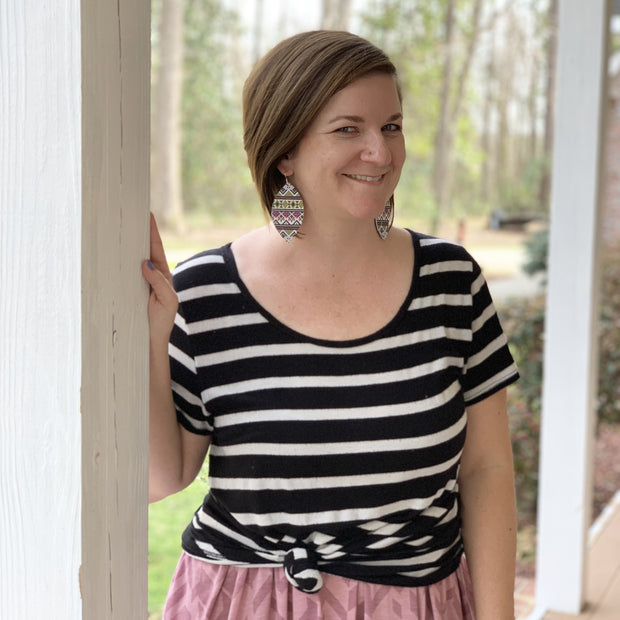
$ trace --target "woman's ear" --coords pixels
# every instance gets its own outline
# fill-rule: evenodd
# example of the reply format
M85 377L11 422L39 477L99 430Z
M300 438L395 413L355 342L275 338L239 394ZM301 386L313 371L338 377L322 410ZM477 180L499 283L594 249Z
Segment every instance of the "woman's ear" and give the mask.
M281 158L277 165L277 169L286 177L288 177L292 175L294 171L292 162L292 158L287 154Z

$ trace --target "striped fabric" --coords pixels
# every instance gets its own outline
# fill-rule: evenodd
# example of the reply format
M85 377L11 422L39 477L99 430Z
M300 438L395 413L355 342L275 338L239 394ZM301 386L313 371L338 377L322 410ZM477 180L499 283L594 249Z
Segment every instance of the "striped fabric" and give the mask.
M478 264L459 246L411 232L416 261L411 290L399 313L379 332L353 341L323 341L304 336L281 324L253 299L238 276L230 245L203 253L178 266L173 279L181 302L170 344L173 389L179 422L191 432L213 435L209 456L210 491L183 535L183 547L188 554L214 563L263 566L282 565L290 582L305 593L320 590L323 572L373 583L416 587L435 583L455 571L462 556L457 478L466 429L465 406L480 401L519 377Z

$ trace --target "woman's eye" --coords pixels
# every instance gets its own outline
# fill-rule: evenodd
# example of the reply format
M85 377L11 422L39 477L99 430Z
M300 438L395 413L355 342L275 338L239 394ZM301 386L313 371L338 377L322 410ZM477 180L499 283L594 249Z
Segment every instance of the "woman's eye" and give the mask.
M402 127L400 125L393 123L389 123L383 127L383 129L389 132L396 132L401 131Z
M342 133L354 133L356 130L356 128L351 126L346 126L348 127L344 127L337 129L337 132Z

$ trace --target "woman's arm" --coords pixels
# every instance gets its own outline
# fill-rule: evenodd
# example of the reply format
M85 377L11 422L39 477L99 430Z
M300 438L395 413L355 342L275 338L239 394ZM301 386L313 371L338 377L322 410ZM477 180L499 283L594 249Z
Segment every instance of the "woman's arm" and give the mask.
M157 501L184 488L194 480L204 460L209 444L209 438L187 432L177 421L172 397L168 345L178 305L178 299L172 285L172 278L167 262L162 242L153 216L151 214L151 260L143 262L142 271L151 289L148 306L150 335L149 444L149 501Z
M516 514L513 461L509 434L506 401L506 388L467 409L468 420L466 440L461 462L459 481L461 500L463 537L466 555L472 579L476 608L477 620L514 620L514 592L516 545Z

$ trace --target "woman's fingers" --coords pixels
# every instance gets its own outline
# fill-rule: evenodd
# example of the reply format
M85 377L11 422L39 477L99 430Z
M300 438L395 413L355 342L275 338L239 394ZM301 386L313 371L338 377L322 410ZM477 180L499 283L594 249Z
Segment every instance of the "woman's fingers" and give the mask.
M174 308L175 313L178 305L178 297L166 275L156 268L151 261L144 261L142 265L142 272L144 277L150 285L152 294L154 295L156 301L166 307Z
M150 217L150 256L151 262L155 269L160 271L165 276L169 282L172 282L172 277L168 265L162 240L158 230L157 224L154 216L151 212Z
M163 245L154 216L151 212L150 221L151 258L142 263L142 272L143 276L150 286L150 294L148 308L151 343L156 342L167 345L174 323L175 317L178 307L178 297L173 287L171 274L167 262Z
M151 261L144 261L142 265L142 272L144 277L149 284L151 291L148 306L149 323L151 338L152 342L156 342L167 343L174 324L175 317L178 307L178 297L166 275L155 268Z

